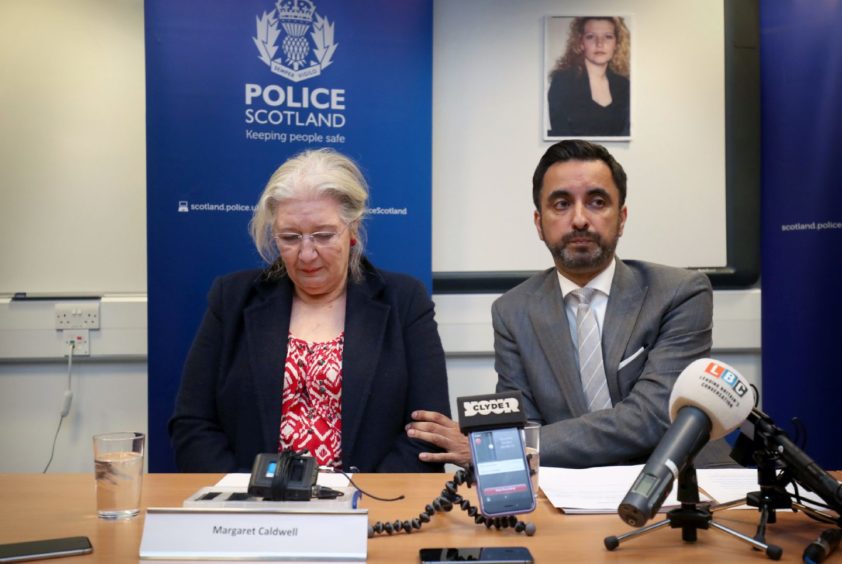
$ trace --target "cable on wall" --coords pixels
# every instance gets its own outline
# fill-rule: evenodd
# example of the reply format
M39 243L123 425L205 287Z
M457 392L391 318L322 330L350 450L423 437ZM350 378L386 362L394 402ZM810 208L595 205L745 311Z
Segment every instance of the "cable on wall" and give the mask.
M75 349L75 343L72 339L67 342L68 346L68 351L67 355L68 359L67 386L64 394L62 407L61 409L59 422L56 430L52 444L50 457L43 471L46 474L53 460L57 439L64 419L69 413L72 402L73 396L71 385L73 353Z

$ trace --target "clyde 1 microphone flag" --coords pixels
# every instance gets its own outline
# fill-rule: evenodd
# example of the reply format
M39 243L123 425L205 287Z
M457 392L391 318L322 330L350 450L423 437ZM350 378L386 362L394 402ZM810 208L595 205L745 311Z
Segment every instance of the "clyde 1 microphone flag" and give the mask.
M526 416L523 410L523 397L519 391L463 397L457 398L457 405L460 429L466 435L473 431L512 427L523 427L526 423Z

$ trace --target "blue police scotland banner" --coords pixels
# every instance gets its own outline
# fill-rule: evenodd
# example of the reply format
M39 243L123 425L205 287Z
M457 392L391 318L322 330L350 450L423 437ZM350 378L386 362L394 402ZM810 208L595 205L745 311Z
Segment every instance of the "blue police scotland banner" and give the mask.
M413 274L431 287L431 162L432 1L427 0L145 0L147 109L147 181L149 332L149 471L158 472L175 470L166 427L180 379L183 362L206 305L206 294L215 275L262 265L247 233L254 204L272 172L288 157L307 148L332 147L357 161L371 187L370 213L366 223L368 256L377 267Z
M838 437L842 391L842 371L835 355L842 344L842 293L839 288L842 277L842 190L840 186L839 162L842 151L842 34L842 3L783 1L761 2L761 49L763 160L762 219L762 334L763 408L793 437L802 437L805 452L825 469L842 469L842 445ZM792 416L801 419L802 430L790 424Z

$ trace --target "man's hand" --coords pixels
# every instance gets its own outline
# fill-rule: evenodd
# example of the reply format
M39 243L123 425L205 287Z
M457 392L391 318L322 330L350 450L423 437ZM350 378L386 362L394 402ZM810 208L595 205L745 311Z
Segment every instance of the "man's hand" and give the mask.
M427 442L437 446L446 451L441 453L421 452L418 457L425 462L450 463L465 467L471 462L471 455L467 437L460 432L458 424L443 414L434 411L416 410L411 415L414 421L406 426L406 430L409 437Z

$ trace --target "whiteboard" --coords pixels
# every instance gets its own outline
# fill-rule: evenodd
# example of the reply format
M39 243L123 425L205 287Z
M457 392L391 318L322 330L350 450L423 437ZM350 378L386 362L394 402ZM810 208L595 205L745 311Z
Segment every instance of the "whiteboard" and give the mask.
M717 267L727 265L724 31L724 3L709 0L628 2L616 0L558 1L461 0L436 2L434 14L433 168L433 272L535 271L552 266L550 255L536 234L532 219L531 178L539 158L553 142L542 140L544 91L544 20L545 16L623 15L633 22L632 40L631 140L604 143L628 173L628 221L617 251L619 256L687 267Z

